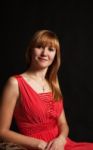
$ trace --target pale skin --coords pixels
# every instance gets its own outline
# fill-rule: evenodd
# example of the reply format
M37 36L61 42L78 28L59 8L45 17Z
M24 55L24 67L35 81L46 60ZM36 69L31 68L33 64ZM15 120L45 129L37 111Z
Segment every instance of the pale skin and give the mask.
M0 136L4 138L5 140L13 142L24 146L28 148L34 148L42 150L64 150L64 146L66 142L66 138L68 135L68 127L65 116L64 109L62 112L59 118L58 119L58 123L60 131L60 135L55 139L51 141L48 143L45 141L30 137L23 135L14 131L10 130L14 109L18 103L20 99L20 94L18 86L18 83L15 77L10 77L5 87L2 98L2 102L0 110ZM45 92L51 91L50 87L48 83L45 78L46 73L48 68L52 63L56 54L56 52L55 48L50 49L48 46L44 48L42 47L38 47L33 50L33 57L31 62L31 66L27 71L22 74L21 74L31 87L38 93L42 92L42 88L40 88L36 82L36 79L40 84L43 77L43 81L46 86L46 88Z

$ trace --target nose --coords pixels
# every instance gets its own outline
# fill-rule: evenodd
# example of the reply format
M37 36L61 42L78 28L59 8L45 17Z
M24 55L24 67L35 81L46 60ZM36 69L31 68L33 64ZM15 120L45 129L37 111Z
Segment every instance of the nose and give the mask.
M42 49L42 55L46 56L47 54L47 48L46 47Z

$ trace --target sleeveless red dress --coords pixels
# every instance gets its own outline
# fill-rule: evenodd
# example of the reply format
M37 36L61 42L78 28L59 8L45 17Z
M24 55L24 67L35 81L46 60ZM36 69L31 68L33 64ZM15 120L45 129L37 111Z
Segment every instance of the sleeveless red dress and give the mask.
M18 75L16 76L15 76L18 82L19 88L21 95L20 101L20 105L16 106L14 113L14 116L20 133L24 135L29 136L40 139L44 140L47 142L48 142L55 138L59 135L59 132L57 123L57 119L61 113L63 108L63 104L62 101L54 101L53 97L51 92L45 93L38 93L31 88L31 87L25 80L22 76ZM65 150L93 150L93 143L83 142L75 142L68 138L67 137L67 142L65 146Z

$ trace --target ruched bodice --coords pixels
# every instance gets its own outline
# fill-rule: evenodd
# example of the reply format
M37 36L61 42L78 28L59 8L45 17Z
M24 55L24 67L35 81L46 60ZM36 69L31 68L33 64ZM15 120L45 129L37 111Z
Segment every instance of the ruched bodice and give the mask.
M28 136L32 136L35 137L40 138L47 141L51 140L54 137L58 136L58 133L57 120L63 108L61 99L60 101L54 101L52 94L52 92L42 93L38 93L34 91L28 83L24 80L22 76L16 76L17 80L18 80L19 90L21 91L20 100L19 104L16 106L14 115L16 120L19 131L23 134Z
M20 93L20 98L15 108L14 115L16 121L17 127L18 125L19 132L25 135L40 139L42 139L48 142L53 139L57 137L59 134L58 123L57 125L58 118L60 115L63 109L63 100L55 101L53 97L52 92L42 93L37 93L26 81L21 75L16 75L18 76L15 76L18 82L19 89ZM93 143L88 143L80 142L78 143L73 141L68 138L67 137L67 142L65 146L65 150L93 150Z

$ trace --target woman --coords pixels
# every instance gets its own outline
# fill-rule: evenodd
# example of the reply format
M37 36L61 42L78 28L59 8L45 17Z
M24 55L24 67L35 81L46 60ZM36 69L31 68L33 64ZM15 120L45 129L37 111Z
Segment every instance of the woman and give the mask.
M61 92L58 81L57 74L60 64L60 46L59 41L56 35L52 31L44 30L40 31L36 32L30 42L26 52L26 56L28 69L23 73L19 75L15 75L9 78L4 90L2 100L0 121L0 136L4 139L21 145L31 150L34 149L39 150L87 150L85 149L93 150L93 143L77 143L69 139L68 136L69 129L67 123L63 106L63 101ZM9 129L14 115L19 131L18 133Z

